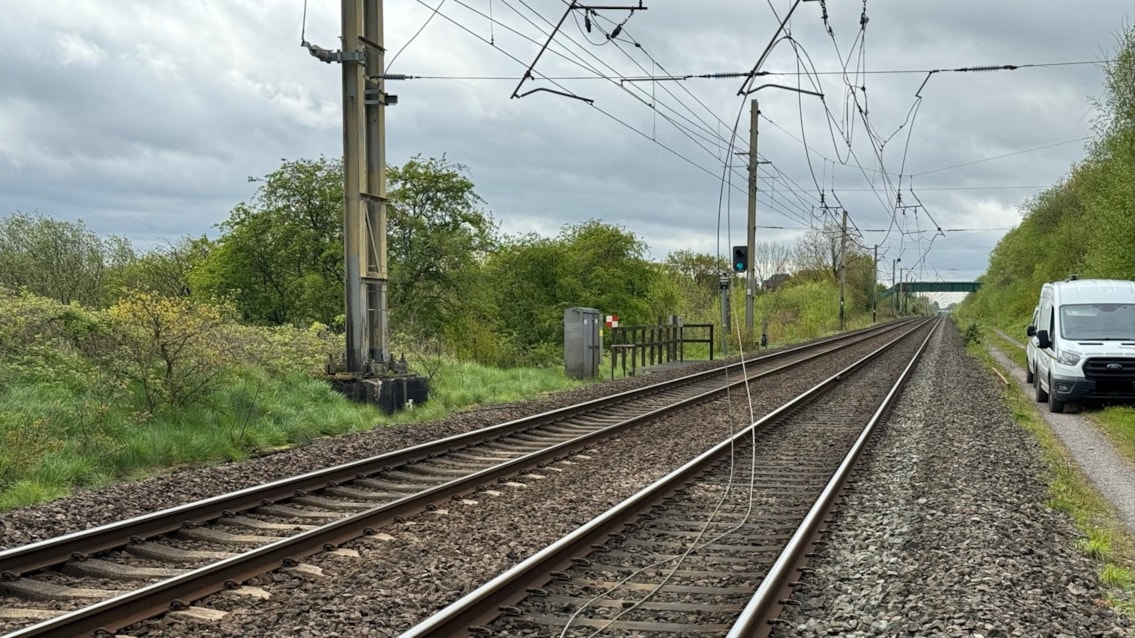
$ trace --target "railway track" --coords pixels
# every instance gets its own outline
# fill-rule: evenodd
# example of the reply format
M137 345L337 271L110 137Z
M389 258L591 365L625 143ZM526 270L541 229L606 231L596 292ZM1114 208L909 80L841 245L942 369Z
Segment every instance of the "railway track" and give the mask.
M732 638L768 635L779 609L787 603L808 554L820 546L823 522L877 423L897 394L937 324L913 327L907 334L845 369L585 525L402 634L402 638L478 635L493 636L690 636L720 635Z
M0 627L6 637L91 635L99 631L112 631L173 608L184 608L193 601L282 566L293 566L304 557L376 530L384 524L436 506L439 501L454 498L582 450L627 427L709 399L747 380L770 378L834 352L882 339L902 325L889 325L763 356L738 364L345 465L212 498L125 521L0 552Z

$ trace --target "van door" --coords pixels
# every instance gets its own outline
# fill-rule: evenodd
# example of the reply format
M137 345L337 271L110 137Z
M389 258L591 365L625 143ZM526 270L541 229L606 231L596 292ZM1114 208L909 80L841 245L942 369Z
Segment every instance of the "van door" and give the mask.
M1035 383L1035 379L1037 348L1036 330L1038 329L1037 324L1039 318L1040 306L1038 305L1034 310L1030 319L1026 336L1026 383Z
M1048 379L1052 361L1055 355L1053 342L1056 336L1056 322L1054 309L1051 300L1046 300L1040 305L1038 331L1043 329L1048 332L1050 342L1047 348L1041 348L1038 340L1037 346L1035 374L1037 378L1036 387L1047 389Z

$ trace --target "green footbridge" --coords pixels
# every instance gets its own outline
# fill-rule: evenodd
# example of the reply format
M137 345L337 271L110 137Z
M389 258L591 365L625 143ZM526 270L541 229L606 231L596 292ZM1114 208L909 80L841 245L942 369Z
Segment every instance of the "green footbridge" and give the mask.
M909 294L927 292L974 292L981 286L980 282L913 281L915 282L903 282L897 285L899 292ZM886 299L895 293L896 286L893 286L882 293L880 299Z

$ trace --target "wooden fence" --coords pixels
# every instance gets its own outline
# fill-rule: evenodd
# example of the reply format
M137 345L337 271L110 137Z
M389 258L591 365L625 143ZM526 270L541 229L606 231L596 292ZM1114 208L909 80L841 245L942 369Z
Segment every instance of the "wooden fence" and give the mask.
M671 323L658 325L624 326L612 328L608 344L611 361L611 375L613 380L617 364L621 369L625 377L628 375L628 357L629 359L629 376L635 376L638 368L676 361L685 361L685 345L689 343L706 343L709 348L709 359L713 360L714 336L714 324L689 324Z

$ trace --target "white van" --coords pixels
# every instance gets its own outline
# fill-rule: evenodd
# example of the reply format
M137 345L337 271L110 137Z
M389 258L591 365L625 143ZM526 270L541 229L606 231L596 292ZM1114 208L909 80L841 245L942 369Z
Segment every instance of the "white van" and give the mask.
M1062 412L1066 404L1108 400L1135 400L1135 280L1072 279L1068 281L1044 283L1032 323L1027 330L1030 342L1027 352L1029 375L1034 383L1036 401L1047 401L1052 412Z

